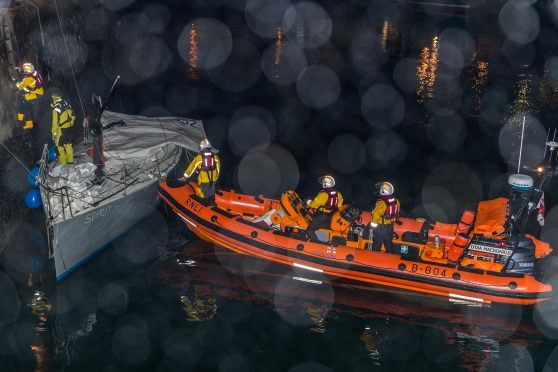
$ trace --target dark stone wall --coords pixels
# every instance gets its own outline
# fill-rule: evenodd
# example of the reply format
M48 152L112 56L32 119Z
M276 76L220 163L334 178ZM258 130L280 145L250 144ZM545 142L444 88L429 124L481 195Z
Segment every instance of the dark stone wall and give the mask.
M0 45L0 142L5 148L0 148L0 252L2 252L8 243L22 226L23 221L27 219L30 212L25 206L23 200L25 194L30 187L26 181L26 170L7 152L6 148L27 166L31 166L28 151L20 139L21 131L17 122L16 112L17 90L14 79L18 74L10 67L4 29L2 28ZM2 26L5 22L13 22L13 33L12 38L16 64L21 65L24 61L29 61L39 66L41 49L39 32L34 30L38 25L37 15L34 9L24 6L14 7L11 11L0 14ZM43 120L41 124L47 123Z

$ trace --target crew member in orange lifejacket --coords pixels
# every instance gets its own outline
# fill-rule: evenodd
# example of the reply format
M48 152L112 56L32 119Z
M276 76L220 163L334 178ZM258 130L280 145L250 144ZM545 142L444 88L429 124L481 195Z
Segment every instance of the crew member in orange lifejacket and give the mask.
M197 180L198 185L197 194L203 198L213 200L215 193L215 185L219 177L220 171L220 160L218 156L207 139L203 139L199 145L200 152L192 161L184 173L184 178L188 178L192 177L198 171Z
M393 225L399 217L400 205L399 201L393 196L394 188L392 184L388 182L383 182L380 187L380 196L376 202L375 208L372 212L372 218L371 227L373 230L373 242L372 249L376 251L381 251L382 243L388 252L392 254L393 246L392 241L394 228Z
M321 228L330 228L331 220L333 213L343 206L343 199L341 193L335 190L335 181L333 177L328 175L318 178L318 183L321 183L322 189L313 200L309 200L308 203L309 207L316 209L307 228L307 234L310 239L314 240L318 240L315 231Z
M17 82L16 85L21 96L19 96L17 117L19 122L24 122L23 129L33 129L37 108L37 104L44 95L44 91L42 79L31 63L24 63L22 67L23 73L24 75L21 81Z

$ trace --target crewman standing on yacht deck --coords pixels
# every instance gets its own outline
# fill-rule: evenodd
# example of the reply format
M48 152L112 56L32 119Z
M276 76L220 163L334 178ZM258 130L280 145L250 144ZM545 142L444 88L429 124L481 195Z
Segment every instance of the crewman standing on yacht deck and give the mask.
M208 139L203 139L199 145L199 154L191 161L184 174L184 178L189 179L198 171L197 180L198 185L197 192L198 196L210 200L214 200L215 190L215 185L219 177L220 171L220 160L215 149L213 149Z
M380 187L380 195L376 202L372 215L371 227L373 230L373 240L372 249L376 251L381 251L382 243L389 254L392 253L393 247L393 243L392 243L394 227L393 225L399 217L400 206L400 202L393 196L394 188L392 184L388 182L383 182Z
M60 93L56 92L51 94L52 100L51 106L52 108L52 126L51 130L52 134L52 138L58 152L58 159L60 164L73 163L74 159L71 128L73 127L75 120L75 115L70 105L62 98Z

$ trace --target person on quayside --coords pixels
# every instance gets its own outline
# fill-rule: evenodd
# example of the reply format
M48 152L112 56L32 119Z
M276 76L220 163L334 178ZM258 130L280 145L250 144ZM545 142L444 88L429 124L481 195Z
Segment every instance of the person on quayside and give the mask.
M215 149L213 149L208 139L203 139L199 145L199 154L191 161L184 174L184 179L189 179L198 171L197 180L198 185L197 192L198 196L214 203L215 189L215 185L219 177L220 171L220 160Z
M17 117L19 122L25 122L23 129L32 129L35 116L36 106L44 94L44 91L42 79L32 63L24 63L22 66L23 76L22 80L16 83L18 90L22 95L19 100Z
M394 197L394 188L392 184L388 182L383 182L380 187L379 193L380 195L376 202L375 206L372 212L372 216L371 227L373 231L373 239L372 249L380 252L383 244L387 252L392 253L393 249L393 245L392 241L394 228L393 224L399 219L400 203L397 198Z
M42 78L31 63L23 63L22 68L23 76L21 80L15 83L19 93L17 104L17 118L23 131L23 140L28 147L31 154L39 154L42 149L38 149L34 142L38 142L39 133L37 129L34 125L39 109L38 105L44 94Z
M323 187L313 200L308 200L308 205L315 210L306 232L309 238L315 241L319 241L315 231L321 228L330 228L331 220L333 213L343 206L343 198L340 192L335 190L335 181L333 177L329 175L326 175L318 178L318 182Z
M57 149L59 163L62 164L73 163L74 157L72 142L72 135L71 130L75 121L75 115L70 105L64 100L59 92L55 92L51 93L52 101L51 105L52 109L52 127L51 129L53 141Z

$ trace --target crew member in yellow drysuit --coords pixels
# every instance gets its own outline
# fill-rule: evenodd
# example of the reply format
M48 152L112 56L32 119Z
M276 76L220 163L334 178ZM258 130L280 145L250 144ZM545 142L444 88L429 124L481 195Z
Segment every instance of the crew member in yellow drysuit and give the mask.
M58 152L58 159L60 164L73 163L74 159L71 130L75 121L75 115L70 105L63 99L59 93L51 93L52 100L51 107L53 108L52 113L52 138Z
M23 129L32 129L35 118L35 110L34 106L37 105L44 94L42 79L31 63L24 63L22 67L24 75L21 81L17 82L16 85L20 93L17 116L19 122L25 122Z
M306 231L309 238L313 240L318 240L315 231L322 227L325 228L329 228L331 223L331 218L334 212L343 206L343 198L340 192L336 191L334 187L335 185L335 181L333 177L328 175L318 178L318 181L323 187L313 200L308 201L308 205L316 210L312 216L312 219L309 224Z
M392 254L393 246L392 240L393 238L394 227L393 225L399 217L400 203L398 199L393 196L394 188L392 184L388 182L383 182L380 187L380 197L377 199L374 210L372 212L372 218L371 227L373 230L373 244L372 249L376 251L381 251L382 243L388 252Z
M220 171L220 160L217 154L214 152L209 140L203 139L199 145L200 152L192 161L189 165L184 174L184 178L191 178L195 172L198 172L197 181L198 185L197 192L198 196L207 199L213 199L215 194L215 185L219 177Z

